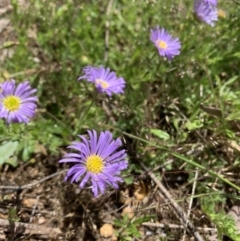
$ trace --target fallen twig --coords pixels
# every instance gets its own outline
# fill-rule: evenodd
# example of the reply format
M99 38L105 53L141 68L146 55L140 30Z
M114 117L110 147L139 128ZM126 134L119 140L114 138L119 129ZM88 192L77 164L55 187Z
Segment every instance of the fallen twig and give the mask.
M145 226L160 228L164 228L167 227L175 229L182 229L186 227L184 225L170 224L166 224L168 225L161 223L155 223L145 222L141 224ZM217 232L217 229L215 228L208 228L196 227L197 230L205 232L209 232L209 231L213 232Z
M65 172L66 172L66 170L62 170L62 171L57 172L41 179L32 183L21 186L0 186L0 189L5 189L16 190L20 191L18 190L28 189L32 188L32 187L37 185L45 181L61 174Z
M39 235L42 237L55 237L61 233L60 229L56 228L51 228L44 226L37 225L19 222L13 222L8 220L2 219L0 219L0 227L3 227L7 229L5 232L18 233L24 234Z
M191 196L189 204L189 206L187 214L187 221L186 226L187 226L189 218L190 218L191 211L193 202L193 197L195 194L196 185L198 177L199 171L198 169L195 173L194 183L193 184ZM186 230L184 230L184 234L182 240L183 238L183 241L185 240L186 232Z
M183 210L178 204L172 197L171 195L166 189L163 185L156 177L144 164L140 161L139 161L144 170L148 173L151 178L156 184L162 193L165 197L170 203L181 222L184 226L187 224L186 228L191 232L197 241L203 241L203 240L199 233L198 233L193 225L190 220L188 220L187 216Z

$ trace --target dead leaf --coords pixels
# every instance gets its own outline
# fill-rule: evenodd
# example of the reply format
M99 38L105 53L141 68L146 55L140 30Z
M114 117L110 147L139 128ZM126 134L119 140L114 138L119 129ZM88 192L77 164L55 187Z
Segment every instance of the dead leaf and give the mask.
M200 108L208 114L218 117L221 117L219 118L223 117L223 115L222 111L218 108L209 106L205 106L202 104L200 104Z

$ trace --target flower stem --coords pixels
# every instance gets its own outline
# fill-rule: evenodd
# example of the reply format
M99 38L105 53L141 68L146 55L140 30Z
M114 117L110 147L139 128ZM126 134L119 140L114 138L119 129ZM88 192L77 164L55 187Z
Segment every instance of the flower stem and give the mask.
M87 115L87 114L95 102L97 98L98 94L97 92L96 92L91 102L87 108L84 112L82 116L80 114L79 117L80 120L77 126L76 131L75 130L74 135L78 134L79 133L84 120Z

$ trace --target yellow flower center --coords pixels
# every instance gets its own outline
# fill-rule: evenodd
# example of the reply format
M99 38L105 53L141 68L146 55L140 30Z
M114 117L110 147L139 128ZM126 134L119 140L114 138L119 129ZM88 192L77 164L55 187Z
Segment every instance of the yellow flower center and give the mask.
M226 18L226 12L224 10L220 9L218 11L218 16L221 18Z
M96 79L96 83L101 85L103 89L105 89L109 87L109 84L105 81L100 79Z
M91 155L87 158L86 163L86 168L88 172L91 172L97 174L101 172L104 166L103 159L97 155Z
M159 47L159 48L164 49L166 49L168 47L166 42L165 42L161 40L157 42L157 43Z
M9 96L3 99L3 106L9 111L15 111L19 109L21 102L20 98L19 98L15 96Z

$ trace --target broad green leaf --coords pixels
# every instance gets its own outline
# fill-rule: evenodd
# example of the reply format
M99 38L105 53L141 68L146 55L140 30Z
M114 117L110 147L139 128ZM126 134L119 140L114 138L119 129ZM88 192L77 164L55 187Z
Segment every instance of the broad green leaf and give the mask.
M15 141L10 141L5 143L1 146L0 147L0 165L1 165L8 161L9 159L14 153L16 151L19 144L19 142Z
M227 117L226 119L230 121L231 120L240 120L240 112L235 112L237 113L233 113L228 116Z
M240 58L240 52L235 52L237 53L233 54L234 57Z

